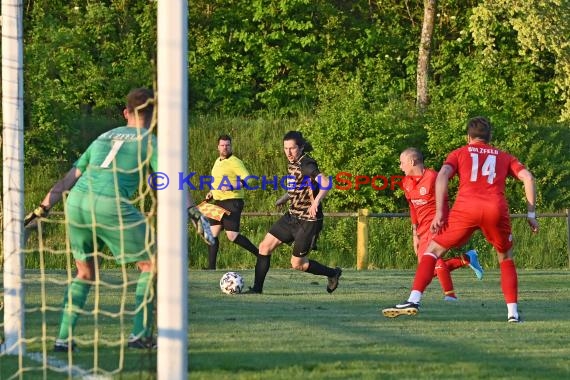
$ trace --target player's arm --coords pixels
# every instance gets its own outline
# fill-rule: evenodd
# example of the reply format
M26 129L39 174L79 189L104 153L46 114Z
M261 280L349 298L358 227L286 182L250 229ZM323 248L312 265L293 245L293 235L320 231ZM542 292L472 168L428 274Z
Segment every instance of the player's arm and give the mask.
M412 224L412 236L414 252L418 255L419 245L419 240L420 242L419 236L417 232L417 224Z
M535 180L532 174L526 169L522 169L517 173L517 178L523 182L527 204L527 218L529 225L533 232L538 232L538 222L536 218L536 189Z
M447 201L448 195L448 188L449 180L454 173L453 167L445 163L440 170L436 179L435 186L436 214L433 220L431 225L431 229L432 233L438 233L440 229L444 227L445 223L445 205Z
M279 208L280 207L287 203L289 201L290 197L288 193L286 193L278 199L277 200L275 203L275 206Z
M81 170L75 167L73 167L70 171L51 188L37 208L26 216L24 220L24 225L26 226L38 217L46 217L53 206L62 200L64 192L72 188L82 174Z
M73 167L63 178L58 181L46 195L44 199L41 203L41 206L45 206L47 209L51 209L55 204L62 200L64 192L70 190L74 185L82 174L81 170L75 167Z
M330 178L326 176L322 173L319 173L315 178L319 186L319 191L317 195L314 199L309 209L309 215L312 217L316 217L318 206L328 193L331 187Z
M419 238L417 230L418 224L417 217L417 213L415 207L409 199L408 200L409 208L410 212L410 216L412 229L412 233L413 247L416 254L418 254L419 244Z

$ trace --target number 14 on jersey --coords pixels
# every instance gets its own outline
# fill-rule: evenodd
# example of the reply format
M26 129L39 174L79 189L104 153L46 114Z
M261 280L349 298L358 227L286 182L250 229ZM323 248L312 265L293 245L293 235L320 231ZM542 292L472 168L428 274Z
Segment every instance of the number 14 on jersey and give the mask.
M493 184L496 174L495 170L496 164L496 155L488 155L485 160L481 167L480 174L487 177L487 183ZM475 183L478 179L479 173L479 154L475 153L471 153L472 163L470 181Z

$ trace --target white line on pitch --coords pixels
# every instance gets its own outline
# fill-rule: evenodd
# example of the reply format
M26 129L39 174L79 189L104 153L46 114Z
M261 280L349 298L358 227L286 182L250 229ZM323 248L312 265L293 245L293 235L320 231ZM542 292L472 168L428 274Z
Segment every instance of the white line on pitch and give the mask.
M79 377L84 380L108 380L112 378L102 375L95 375L91 374L87 371L77 366L68 366L67 362L53 357L47 356L47 364L51 366L62 370L66 373L70 373L72 377ZM42 353L36 352L28 353L27 352L26 357L32 360L40 363L44 362Z

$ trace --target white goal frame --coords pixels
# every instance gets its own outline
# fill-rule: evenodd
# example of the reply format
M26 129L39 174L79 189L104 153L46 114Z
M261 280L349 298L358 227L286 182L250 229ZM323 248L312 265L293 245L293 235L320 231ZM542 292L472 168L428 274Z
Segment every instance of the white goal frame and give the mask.
M158 0L158 55L157 63L158 75L158 170L166 173L171 179L170 184L166 189L158 191L157 237L158 255L157 317L158 331L158 347L157 370L159 380L186 379L188 375L188 289L188 265L186 197L189 189L180 189L176 181L179 173L186 173L188 168L188 74L187 39L188 1Z
M23 283L24 275L23 255L24 243L24 189L23 108L23 0L2 0L2 102L3 124L3 200L2 204L4 269L4 326L5 344L0 347L0 352L21 356L25 354L24 291ZM157 227L158 264L157 309L158 338L157 373L159 379L186 379L188 375L188 293L187 216L186 205L187 189L179 190L177 184L171 183L170 187L158 192ZM159 132L158 145L158 169L174 179L188 170L188 61L187 57L188 9L188 0L158 0L158 13L157 17L158 37L157 45L158 117Z
M24 187L23 120L23 0L2 0L1 12L2 30L2 103L3 133L2 137L3 159L3 194L2 215L4 268L3 272L4 304L4 327L5 343L0 348L0 352L21 356L25 354L25 344L22 339L25 335L24 292L23 282L24 268L22 249L24 244L24 229L23 225L24 211Z

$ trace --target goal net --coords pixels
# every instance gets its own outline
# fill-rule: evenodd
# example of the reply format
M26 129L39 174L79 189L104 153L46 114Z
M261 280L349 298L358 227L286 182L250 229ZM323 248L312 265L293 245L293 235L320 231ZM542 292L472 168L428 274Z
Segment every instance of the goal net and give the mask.
M188 376L187 243L186 203L187 191L180 191L175 184L157 192L146 185L148 159L140 160L138 169L143 180L132 203L145 218L140 222L147 225L142 251L149 253L158 270L141 286L141 275L135 264L118 260L93 231L94 248L91 257L94 267L94 280L79 281L82 285L77 287L77 271L70 239L75 232L65 211L66 198L45 218L38 218L35 229L24 229L24 182L23 167L22 0L7 0L2 2L3 113L3 186L1 215L3 230L0 264L0 372L2 379L45 378L139 378L184 379ZM174 175L187 171L187 8L185 0L176 6L164 0L158 1L158 54L157 95L160 99L158 116L154 117L150 130L158 136L158 172ZM94 231L115 231L120 238L117 244L123 248L133 236L120 232L132 222L124 220L118 225L106 224L96 221L79 223L82 228ZM130 346L129 341L137 324L145 326L158 347L148 343L142 348ZM55 346L63 326L69 333L67 343L76 345L74 349L56 350ZM73 319L62 325L62 315L77 314L77 321ZM84 304L78 308L75 301L83 292ZM157 125L169 126L165 133L157 133ZM101 204L92 199L95 209Z

